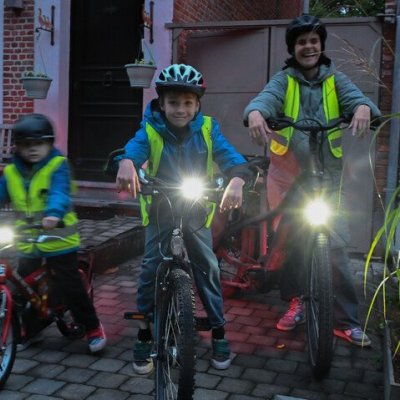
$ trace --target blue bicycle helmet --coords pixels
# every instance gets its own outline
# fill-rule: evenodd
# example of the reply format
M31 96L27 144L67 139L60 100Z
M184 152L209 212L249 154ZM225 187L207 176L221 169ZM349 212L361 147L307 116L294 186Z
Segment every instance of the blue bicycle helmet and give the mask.
M172 64L162 70L158 78L155 83L157 94L162 94L164 90L179 90L192 92L200 98L204 94L206 87L201 73L191 66L184 64Z

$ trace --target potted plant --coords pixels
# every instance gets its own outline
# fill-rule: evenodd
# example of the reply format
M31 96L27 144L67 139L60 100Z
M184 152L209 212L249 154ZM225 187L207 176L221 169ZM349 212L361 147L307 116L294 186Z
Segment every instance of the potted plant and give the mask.
M124 65L126 69L128 75L131 87L149 88L151 84L153 78L157 67L152 60L136 59L134 63Z
M144 88L149 88L157 68L154 58L150 49L146 42L146 40L142 38L138 51L138 53L134 63L126 64L125 66L129 79L131 87Z
M46 99L47 95L52 79L48 77L46 73L40 72L27 71L21 79L23 86L26 91L26 95L28 98L41 99Z

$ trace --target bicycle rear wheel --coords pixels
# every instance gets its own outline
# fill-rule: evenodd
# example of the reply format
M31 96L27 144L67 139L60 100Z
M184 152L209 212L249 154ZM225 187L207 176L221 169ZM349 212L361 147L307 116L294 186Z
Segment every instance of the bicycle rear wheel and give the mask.
M330 256L329 241L327 237L324 233L318 233L315 237L314 242L311 248L311 256L309 260L307 279L306 313L307 321L307 336L309 359L313 375L318 379L323 378L329 371L333 354L333 295L332 270Z
M9 314L11 306L4 290L0 289L0 389L3 387L11 372L14 362L16 354L16 347L17 327L18 325L14 316L8 321Z
M192 399L194 388L195 360L194 335L195 331L194 310L194 297L191 280L188 274L181 269L171 270L168 280L169 284L166 293L162 299L157 317L156 336L157 343L156 372L156 399L160 400L181 399Z

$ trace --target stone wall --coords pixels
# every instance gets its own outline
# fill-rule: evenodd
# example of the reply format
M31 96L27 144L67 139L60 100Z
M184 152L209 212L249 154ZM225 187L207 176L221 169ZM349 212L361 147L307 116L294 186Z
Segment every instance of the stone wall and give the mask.
M25 91L20 80L25 71L34 69L34 42L35 38L34 27L34 0L24 0L24 9L21 11L15 11L10 8L5 8L4 13L4 45L3 66L4 70L3 81L4 88L3 95L3 119L4 123L13 123L19 115L33 112L33 101L25 97Z

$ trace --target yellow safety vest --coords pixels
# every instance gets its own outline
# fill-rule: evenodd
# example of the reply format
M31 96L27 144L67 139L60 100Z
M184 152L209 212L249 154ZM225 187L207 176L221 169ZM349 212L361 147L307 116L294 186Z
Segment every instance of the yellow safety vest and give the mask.
M324 80L322 88L323 96L323 104L326 121L330 121L340 116L339 109L339 105L335 85L334 75L332 75ZM283 111L285 115L290 117L295 121L297 121L300 107L300 84L296 79L288 75L288 84L284 100ZM294 129L293 127L289 127L277 132L278 136L271 140L270 149L274 154L283 155L287 152ZM335 128L328 132L328 140L332 154L337 158L342 158L342 150L341 143L342 131Z
M148 123L146 123L146 131L150 146L150 154L146 171L147 174L151 176L156 176L159 166L163 149L164 143L163 139L157 131ZM212 119L208 116L204 116L204 121L201 129L207 148L207 176L211 181L214 172L212 154L212 141L211 137L212 125ZM140 195L140 205L143 225L146 226L149 224L149 209L152 202L152 196L148 195L144 196ZM211 208L206 220L205 227L210 228L216 208L216 203L207 202L207 207Z
M24 179L14 164L10 164L5 167L4 172L8 191L16 218L16 226L27 225L27 216L34 223L40 223L45 213L47 196L46 193L50 187L52 174L59 168L66 158L62 156L57 156L52 159L44 166L36 172L30 182L28 191L26 191L24 184ZM56 228L49 231L49 235L59 236L63 238L35 244L29 243L17 242L17 250L27 255L36 253L38 251L44 256L56 252L61 252L78 247L80 244L80 239L77 227L78 220L76 214L72 211L68 211L63 218L65 228ZM34 235L38 234L35 231Z

